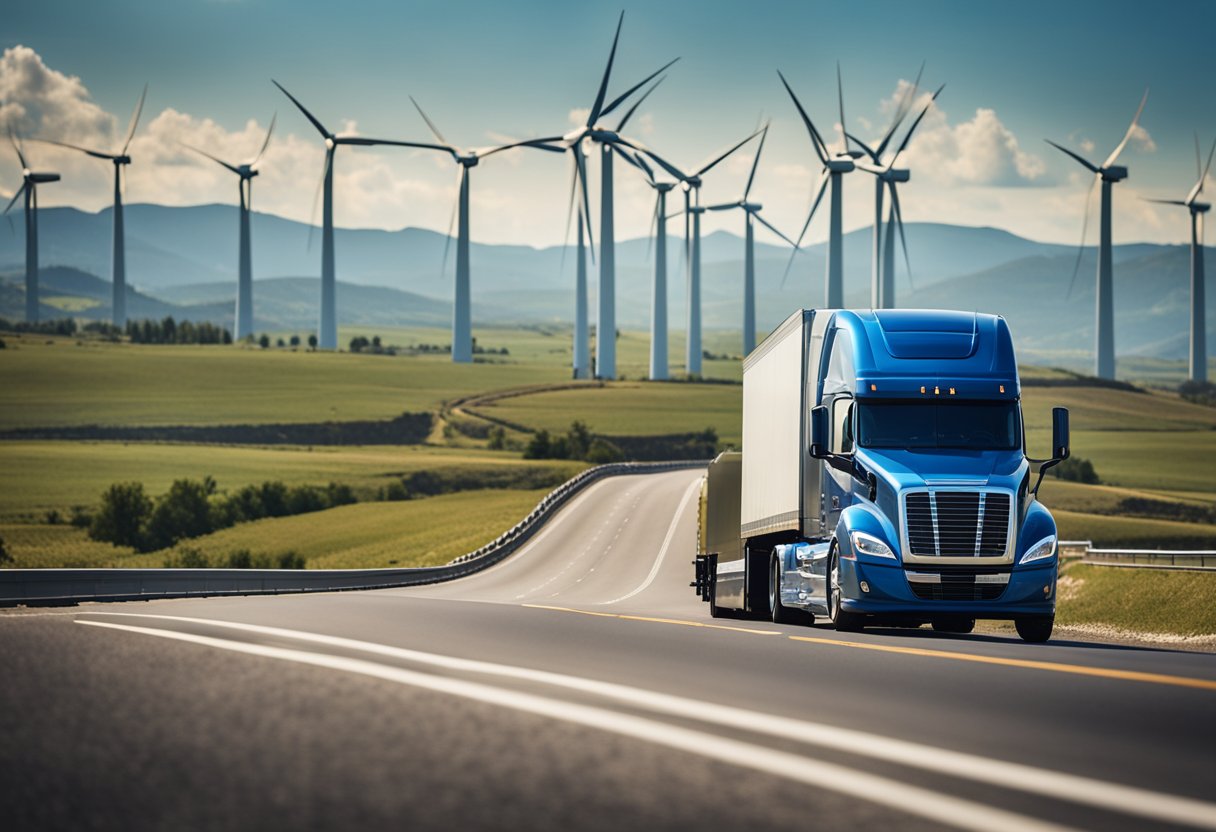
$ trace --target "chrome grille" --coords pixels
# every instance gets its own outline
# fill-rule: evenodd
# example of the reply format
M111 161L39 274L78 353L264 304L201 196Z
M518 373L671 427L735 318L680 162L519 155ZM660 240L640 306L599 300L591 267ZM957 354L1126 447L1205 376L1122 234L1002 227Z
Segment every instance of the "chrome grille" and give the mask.
M904 494L906 533L910 555L926 557L999 557L1005 555L1008 541L1011 502L1009 494L1004 492L932 489Z

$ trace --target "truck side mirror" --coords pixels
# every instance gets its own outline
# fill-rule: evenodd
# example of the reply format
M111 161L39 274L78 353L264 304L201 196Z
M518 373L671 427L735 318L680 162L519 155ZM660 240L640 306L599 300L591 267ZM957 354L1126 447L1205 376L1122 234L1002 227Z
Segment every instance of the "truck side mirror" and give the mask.
M1060 460L1067 459L1070 455L1069 418L1069 412L1067 408L1056 406L1053 410L1053 423L1052 456Z
M810 414L810 430L811 434L810 449L811 456L818 459L822 459L828 457L829 416L828 406L820 405L812 408Z

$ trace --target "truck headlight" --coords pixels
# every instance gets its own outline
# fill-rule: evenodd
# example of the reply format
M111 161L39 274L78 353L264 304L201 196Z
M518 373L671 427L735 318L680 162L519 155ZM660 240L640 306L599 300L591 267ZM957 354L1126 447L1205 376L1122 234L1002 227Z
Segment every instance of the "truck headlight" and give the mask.
M850 535L854 552L876 557L895 559L895 555L891 548L881 540L874 536L860 531L853 531Z
M1057 538L1055 535L1049 535L1031 546L1021 558L1018 564L1024 564L1035 561L1050 558L1056 554Z

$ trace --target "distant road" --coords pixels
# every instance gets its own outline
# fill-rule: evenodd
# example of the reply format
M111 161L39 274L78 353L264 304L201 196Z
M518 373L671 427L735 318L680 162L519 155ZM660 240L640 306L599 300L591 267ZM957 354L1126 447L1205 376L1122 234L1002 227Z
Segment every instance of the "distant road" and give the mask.
M1216 827L1216 656L1066 641L1030 646L1014 638L944 635L922 630L868 630L859 635L745 619L713 619L689 589L700 471L604 479L573 499L527 547L483 573L447 585L367 592L102 604L0 613L0 813L4 829L706 829L1123 829Z

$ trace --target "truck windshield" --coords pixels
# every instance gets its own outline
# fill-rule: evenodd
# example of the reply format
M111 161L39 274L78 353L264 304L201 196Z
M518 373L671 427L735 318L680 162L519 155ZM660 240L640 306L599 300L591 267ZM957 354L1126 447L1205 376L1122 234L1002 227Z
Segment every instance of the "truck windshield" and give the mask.
M942 401L924 401L858 402L858 443L864 448L941 448L983 450L1016 450L1021 446L1017 403L1006 401Z

